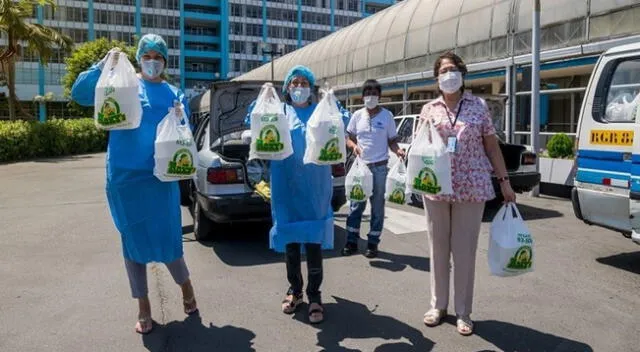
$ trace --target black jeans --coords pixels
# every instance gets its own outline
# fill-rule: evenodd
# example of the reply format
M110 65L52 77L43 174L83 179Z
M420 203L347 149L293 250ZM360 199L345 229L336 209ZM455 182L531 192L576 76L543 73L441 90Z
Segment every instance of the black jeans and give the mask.
M322 256L321 244L305 243L308 272L308 284L306 289L306 293L309 299L309 303L316 303L321 304L321 296L320 287L323 279ZM304 284L301 271L301 243L291 243L286 246L286 259L287 277L290 284L288 294L301 295Z

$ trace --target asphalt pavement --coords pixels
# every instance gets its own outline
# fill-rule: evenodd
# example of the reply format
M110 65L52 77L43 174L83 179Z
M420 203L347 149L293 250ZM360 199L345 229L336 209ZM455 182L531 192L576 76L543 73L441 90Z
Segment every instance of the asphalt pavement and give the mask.
M270 351L369 351L384 352L425 351L640 351L640 247L615 232L583 224L574 217L569 200L519 196L519 207L535 240L535 271L515 278L501 278L490 276L487 263L488 233L494 209L487 209L478 249L473 319L476 323L476 335L464 338L456 333L453 316L437 328L426 328L421 319L429 304L429 258L422 210L408 206L388 208L379 259L370 260L361 255L342 257L339 252L344 243L346 210L336 214L336 250L325 252L323 294L326 322L316 326L307 323L306 305L293 317L282 314L279 307L287 286L283 257L268 249L267 224L217 226L223 238L213 243L200 243L193 240L191 215L183 208L185 259L190 269L201 314L188 317L183 313L179 290L162 264L150 264L148 277L155 324L153 333L142 337L133 331L138 305L131 298L121 252L120 238L109 215L104 192L104 154L0 165L0 352L59 351Z

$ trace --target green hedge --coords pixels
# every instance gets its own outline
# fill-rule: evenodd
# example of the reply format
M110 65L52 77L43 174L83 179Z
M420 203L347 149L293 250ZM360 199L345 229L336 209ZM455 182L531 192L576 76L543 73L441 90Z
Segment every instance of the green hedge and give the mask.
M10 162L29 159L54 157L77 154L100 152L106 150L107 140L106 132L97 129L92 118L82 118L80 119L53 119L42 123L35 121L0 121L0 162Z

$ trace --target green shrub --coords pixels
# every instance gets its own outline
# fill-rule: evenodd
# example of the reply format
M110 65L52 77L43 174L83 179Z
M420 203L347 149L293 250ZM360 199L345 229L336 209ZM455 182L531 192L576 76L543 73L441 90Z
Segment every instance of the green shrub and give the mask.
M38 158L54 157L68 155L99 152L106 150L106 132L96 128L93 119L88 118L80 119L53 119L42 123L35 121L0 121L0 162L10 162Z
M553 136L549 141L546 146L548 151L549 157L554 158L570 158L574 156L573 149L573 142L570 137L563 133L560 133Z

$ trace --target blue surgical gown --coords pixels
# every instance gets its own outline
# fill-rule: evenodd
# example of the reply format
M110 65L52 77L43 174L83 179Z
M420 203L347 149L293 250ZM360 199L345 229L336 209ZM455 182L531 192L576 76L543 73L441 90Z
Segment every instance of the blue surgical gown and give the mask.
M175 87L165 82L156 83L139 79L139 97L143 110L140 127L132 130L114 130L109 132L109 140L106 161L106 190L107 200L114 223L121 235L123 254L125 258L138 263L160 262L169 263L183 256L182 229L179 188L177 182L161 182L153 175L154 161L154 147L157 126L167 113L175 100L181 101L185 108L186 116L189 116L188 105L185 96ZM94 106L95 89L101 70L94 66L77 77L72 89L72 99L82 106Z
M288 120L293 148L293 154L284 160L270 162L271 197L271 206L273 226L270 232L270 248L278 252L284 252L287 244L292 243L312 243L321 244L322 249L333 249L334 239L334 221L331 203L333 192L333 185L330 166L321 166L313 164L303 164L303 158L306 148L306 125L317 104L312 104L306 108L294 107L284 103L283 108ZM249 123L249 114L245 122ZM253 103L249 110L253 108Z

